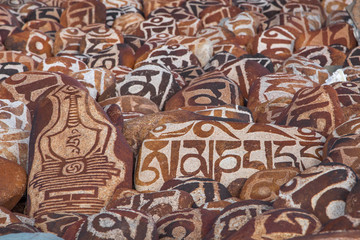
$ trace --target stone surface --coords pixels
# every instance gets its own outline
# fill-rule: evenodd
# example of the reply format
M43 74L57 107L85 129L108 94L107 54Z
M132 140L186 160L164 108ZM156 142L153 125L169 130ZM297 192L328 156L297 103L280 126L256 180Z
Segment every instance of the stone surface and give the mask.
M155 192L145 193L140 193L132 196L116 199L110 202L106 207L106 209L122 209L122 208L138 210L145 212L152 216L152 217L156 223L160 218L179 210L190 208L195 203L191 195L185 191L175 189L173 190L167 190Z
M106 17L106 7L102 2L94 0L88 1L82 1L78 2L76 1L69 4L62 13L60 19L60 24L65 27L82 27L90 24L97 23L105 23Z
M17 33L14 33L8 36L4 44L7 50L14 50L21 51L27 53L31 53L36 54L43 58L52 57L53 55L52 50L53 52L53 40L46 35L46 34L41 31L37 30L32 30L28 31L25 31Z
M74 224L68 229L63 237L66 239L91 239L96 240L109 239L113 240L118 239L143 239L145 240L158 239L158 235L156 231L156 226L154 220L146 213L137 210L122 208L124 209L112 209L107 211L105 210L99 213L88 216L85 220L81 220Z
M191 208L183 210L174 212L163 217L158 220L156 224L158 233L160 239L190 239L199 240L204 239L205 235L209 232L217 214L214 212L204 209L194 209Z
M87 219L87 215L83 214L69 213L49 213L41 216L35 219L35 226L43 232L52 233L62 238L68 228L78 221Z
M0 185L0 206L4 207L10 210L16 205L25 192L26 189L27 177L25 169L15 162L8 160L4 158L0 158L0 180L1 178Z
M345 207L346 214L356 218L360 218L360 209L359 205L360 197L360 183L359 180L351 190L347 197L346 202L346 209ZM360 225L360 222L359 223Z
M142 143L137 162L135 173L135 185L137 190L142 191L151 190L155 191L160 189L164 182L173 178L188 175L197 175L213 179L227 186L239 176L247 178L259 170L290 166L298 167L302 170L318 164L321 162L322 147L325 139L320 135L308 129L301 128L249 123L198 120L181 123L171 123L158 126L150 132Z
M50 72L36 71L30 71L26 72L20 73L15 74L1 82L0 83L0 95L5 99L15 99L21 101L26 104L32 116L36 106L36 101L41 95L52 87L56 85L67 84L76 86L85 89L80 83L73 78L61 73Z
M4 99L0 101L0 156L9 160L17 163L27 170L28 168L28 159L29 143L31 127L32 127L30 111L22 101Z
M71 74L88 68L85 62L84 62L80 60L75 57L69 56L59 56L55 57L49 57L45 59L41 62L38 65L36 70L38 71L49 72L59 72L67 75L71 75Z
M341 108L338 98L337 93L334 88L328 85L323 85L316 87L305 87L296 92L290 104L280 115L275 122L276 124L289 126L306 127L313 129L326 137L338 126L346 120Z
M236 232L230 235L227 239L265 239L267 238L280 240L287 239L294 237L314 234L319 232L321 228L321 224L317 217L309 212L301 209L291 208L285 208L279 209L270 210L262 214L251 219L243 226Z
M180 177L172 179L167 181L162 185L161 190L166 190L175 189L185 191L191 195L195 202L194 207L199 207L208 202L220 201L231 197L231 195L225 187L224 185L212 179L208 178L193 176L183 176L185 177Z
M225 239L230 236L237 231L243 226L251 219L264 213L269 210L273 209L270 202L261 201L257 200L244 200L232 204L224 208L219 214L215 220L213 225L211 229L204 239L208 240L212 239L214 240Z
M188 85L174 95L167 101L165 106L165 110L172 110L177 109L183 107L191 106L222 105L230 104L239 105L243 105L243 97L237 84L232 80L227 77L220 71L214 70L214 71L206 73L197 78L192 80Z
M178 84L175 80L170 70L166 67L162 65L155 63L146 63L135 69L125 76L125 80L116 84L116 91L119 96L129 95L133 95L145 97L149 99L155 103L162 110L167 100L172 96L178 91L180 90L180 86Z
M292 167L287 167L289 168L284 168L264 170L259 171L250 176L247 180L242 188L239 198L244 200L249 199L253 199L265 201L272 201L277 199L279 192L281 186L286 183L294 177L299 173L300 173L299 169Z
M0 206L0 227L5 227L10 224L14 223L18 223L22 222L16 217L16 215L6 208L2 206Z
M3 63L0 63L0 81L4 80L9 77L17 73L28 71L28 68L23 64L19 62L7 62Z
M346 54L345 54L339 50L329 46L317 45L313 46L305 46L295 51L295 52L293 56L297 56L297 55L305 57L315 61L317 63L322 67L334 65L343 65L344 62L346 58Z
M131 151L123 136L116 127L112 125L99 105L91 98L87 92L75 87L66 85L53 88L38 104L37 112L34 117L35 121L32 137L30 141L30 164L31 168L29 176L27 209L30 216L36 217L55 211L90 214L96 213L107 204L117 186L131 187L132 167L133 163Z
M35 69L37 67L38 63L31 57L20 51L10 50L3 50L5 51L0 51L0 63L17 62L22 64L26 66L29 71L31 71ZM40 62L42 60L41 58Z
M319 30L304 33L300 35L298 39L296 39L295 45L295 49L297 50L305 46L312 46L316 45L325 46L329 46L333 44L340 44L345 46L350 49L354 48L356 45L356 40L351 29L351 25L345 23L338 24L323 28Z
M345 214L346 199L349 193L354 186L357 180L356 175L351 168L345 165L337 163L325 163L314 166L303 171L288 182L280 187L279 198L274 203L274 208L293 207L300 208L311 212L316 215L323 224L327 223L330 220L335 219Z
M114 74L109 70L105 68L86 68L88 69L79 70L69 75L76 79L87 88L91 97L98 101L101 99L107 98L115 95L115 82L116 80Z
M348 135L341 136L335 139L329 147L327 148L327 152L324 152L324 158L323 162L335 162L344 164L352 168L358 177L360 177L360 161L359 157L360 145L359 147L360 139L360 135L356 134L346 134Z

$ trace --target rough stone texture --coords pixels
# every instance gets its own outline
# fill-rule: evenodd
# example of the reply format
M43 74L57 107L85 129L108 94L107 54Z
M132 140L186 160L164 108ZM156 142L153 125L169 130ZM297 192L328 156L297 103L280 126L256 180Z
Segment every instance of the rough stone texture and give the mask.
M156 224L158 233L160 239L187 239L200 240L204 239L205 235L209 232L214 221L217 215L217 213L204 209L194 209L190 208L183 210L174 212L163 217L158 220Z
M319 232L321 228L321 223L316 216L307 211L302 209L290 208L284 208L282 209L276 209L270 210L262 214L251 219L243 226L239 230L232 234L228 238L229 240L242 239L270 239L283 240L288 239L294 237L314 234Z
M4 207L10 210L16 205L25 192L26 188L27 178L25 169L15 162L5 159L0 157L0 180L1 178L0 185L0 206Z
M199 207L204 204L208 202L212 202L226 199L232 196L225 187L220 183L212 179L202 177L190 176L188 177L180 177L169 180L165 182L161 188L161 190L178 189L190 193L195 202L194 206Z
M87 92L75 87L66 85L55 88L44 97L38 104L38 108L34 118L33 132L30 142L30 164L31 168L29 176L28 193L28 215L36 217L48 213L59 211L66 212L90 214L96 213L107 204L117 186L132 187L132 168L133 164L132 153L123 136L116 127L112 125L99 105L91 98Z
M322 85L317 87L305 87L297 91L288 107L282 112L275 122L275 124L281 125L303 127L307 127L313 129L326 137L338 126L346 120L341 108L338 98L337 93L334 88L328 85Z
M240 176L246 178L259 170L290 166L297 167L303 170L320 163L322 154L321 150L325 139L320 135L309 129L292 127L279 126L268 124L261 124L204 120L199 120L180 123L172 123L161 125L153 129L142 143L137 162L135 173L135 185L137 190L142 191L151 190L155 191L160 189L164 182L176 177L191 175L201 176L213 179L227 186Z
M356 175L351 168L345 165L337 163L324 163L314 166L303 171L288 182L280 187L279 198L274 203L274 208L293 207L300 208L311 212L316 215L323 224L333 219L335 219L345 214L346 199L349 193L354 186L357 180Z
M155 223L151 216L143 212L137 210L122 208L124 209L112 209L107 211L105 210L99 213L88 216L85 220L81 220L69 227L64 235L64 239L72 239L76 240L85 239L101 240L104 239L114 240L119 239L142 239L147 240L158 239Z
M239 198L244 200L249 199L253 199L265 201L271 201L275 200L278 196L280 187L294 177L299 173L300 173L299 169L292 167L287 167L289 168L284 168L264 170L259 171L250 176L247 180L242 188L240 195L239 193Z
M225 239L230 236L237 231L243 226L251 219L264 213L269 210L273 209L270 202L261 201L257 200L244 200L232 204L224 208L219 214L214 222L211 229L204 239L209 240L216 240Z
M232 80L224 75L221 71L216 70L211 72L206 73L197 78L192 80L188 85L174 95L167 101L165 106L165 110L172 110L188 106L227 105L225 104L243 105L244 103L243 97L237 84Z
M155 192L146 193L142 193L127 197L116 199L110 202L106 207L106 209L119 209L126 208L130 209L139 210L148 213L156 221L160 218L175 211L190 208L195 203L191 195L185 191L175 189L173 190L167 190Z

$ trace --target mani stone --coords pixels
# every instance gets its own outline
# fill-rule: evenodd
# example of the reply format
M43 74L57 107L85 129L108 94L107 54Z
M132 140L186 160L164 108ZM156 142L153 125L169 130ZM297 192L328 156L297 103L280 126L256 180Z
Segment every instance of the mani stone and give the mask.
M286 183L294 177L299 173L300 173L299 169L292 167L287 168L271 169L258 171L248 178L243 187L239 196L240 199L253 199L265 201L271 201L275 200L278 196L280 186Z
M0 206L4 207L10 210L16 205L23 195L26 189L27 176L25 169L15 162L8 160L4 158L0 157Z
M29 216L34 217L53 212L66 212L88 214L98 213L109 201L116 187L132 187L132 168L133 164L132 153L120 131L112 124L102 109L91 97L88 92L73 86L63 85L52 89L38 103L38 107L34 116L34 122L32 136L30 140L30 148L29 159L31 168L29 176L27 209Z
M342 239L351 240L355 240L359 239L360 231L360 230L355 230L357 231L343 231L325 232L317 234L309 235L301 237L297 237L291 239L293 240L338 240Z
M33 112L37 105L36 100L45 92L55 85L59 85L63 84L72 85L85 89L77 80L64 74L56 72L30 71L26 72L20 73L15 74L1 82L0 83L0 96L5 99L15 99L21 101L26 104L30 112L33 116Z
M4 80L9 77L15 74L20 72L24 72L28 71L28 67L23 64L19 62L9 62L1 63L0 61L0 81Z
M199 207L208 202L212 202L226 199L231 197L231 195L224 185L212 179L202 177L190 176L188 177L180 177L169 180L165 182L161 188L161 190L166 190L175 189L184 191L190 193L195 202L194 206Z
M110 202L106 207L106 209L119 209L126 208L130 209L139 210L148 213L156 221L160 218L175 211L190 208L195 203L191 195L185 191L175 189L173 190L167 190L155 192L143 193L138 194L128 197L116 199Z
M357 179L356 175L350 167L339 163L322 163L320 164L309 168L303 171L288 182L280 187L279 198L275 200L274 205L275 208L293 207L303 209L311 212L318 217L322 224L324 224L345 214L346 199L349 193L356 183Z
M326 85L322 85L315 87L305 87L297 91L288 107L282 112L275 122L275 124L281 125L303 127L307 127L313 129L326 137L329 136L336 127L345 122L345 117L341 108L336 90L332 86Z
M2 206L0 206L0 227L5 227L10 224L15 223L20 223L21 221L17 218L15 214L6 208Z
M192 106L223 105L229 104L240 105L244 105L243 97L241 94L239 86L232 80L226 76L219 70L215 70L204 74L193 80L185 87L176 93L166 102L165 106L165 110L174 110L183 107Z
M322 147L325 140L323 136L309 129L303 128L280 126L269 124L248 123L207 120L197 120L180 123L171 123L158 126L151 131L143 141L137 159L135 174L135 186L138 191L158 191L164 183L172 178L189 175L195 175L213 179L227 186L240 176L246 178L260 170L292 166L303 170L312 166L319 164L322 158Z
M344 164L352 168L356 174L360 179L360 145L359 147L360 139L360 134L346 134L348 135L341 136L334 141L332 143L327 149L327 153L324 153L324 158L323 162L335 162Z
M43 232L52 233L60 237L61 237L65 234L66 230L76 222L80 220L82 220L86 219L87 215L82 214L70 213L50 213L42 215L35 219L35 227L39 229Z
M360 200L360 182L358 181L352 189L348 195L346 201L346 209L345 207L346 214L347 214L354 217L359 219L360 222L360 208L359 204Z
M270 210L249 220L249 221L236 232L230 235L227 239L231 240L240 239L271 239L282 240L289 239L293 237L308 235L314 234L319 232L322 226L321 223L317 217L306 210L293 208L284 208L280 209L276 209Z
M65 239L70 239L79 240L84 239L101 240L106 239L110 240L125 239L140 239L147 240L158 239L158 235L156 231L156 226L154 221L150 215L142 211L131 209L124 208L120 209L103 210L99 213L88 216L86 219L80 220L69 227L63 237Z
M2 50L4 51L0 51L0 63L4 64L5 63L13 62L20 63L26 66L29 71L31 71L35 69L37 67L38 63L38 62L29 55L20 51L10 50ZM40 57L39 62L43 60Z
M260 215L269 210L273 209L270 202L261 201L257 200L244 200L232 204L226 207L219 213L212 226L211 229L204 239L205 240L217 240L224 239L234 233L247 223L252 218Z
M205 236L210 230L213 223L218 213L204 209L194 208L189 208L183 210L177 211L167 215L159 219L156 223L158 233L160 239L185 239L202 240Z
M160 110L163 108L167 100L180 90L180 87L176 81L171 71L166 67L162 65L155 63L146 63L135 69L125 76L124 80L116 84L116 91L119 96L129 95L133 95L145 97L157 104Z
M9 160L17 163L27 170L28 161L28 157L30 134L32 128L30 111L22 101L13 100L7 99L2 99L0 102L0 156Z

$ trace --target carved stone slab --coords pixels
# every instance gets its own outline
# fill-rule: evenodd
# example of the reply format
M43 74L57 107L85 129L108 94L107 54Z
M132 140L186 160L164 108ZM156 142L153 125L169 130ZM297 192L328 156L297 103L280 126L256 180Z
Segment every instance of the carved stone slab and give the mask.
M95 54L116 44L120 44L124 42L123 36L121 32L113 28L109 28L104 25L103 27L100 27L90 31L88 31L82 39L80 45L80 52L86 54L91 55Z
M155 16L157 17L152 17L147 19L141 23L139 28L134 35L147 39L151 37L152 35L160 33L167 33L173 35L177 35L178 33L177 24L176 26L176 21L173 17L165 16Z
M90 24L97 23L105 23L106 17L106 7L102 2L94 0L87 1L82 1L78 2L76 1L68 3L68 5L62 13L60 20L60 24L65 27L82 27Z
M108 211L104 210L96 214L88 216L85 220L81 220L69 227L63 237L65 239L72 239L76 240L87 239L98 240L107 239L111 240L122 239L142 239L147 240L158 239L158 235L156 230L156 226L154 221L149 214L136 210L122 208L124 209L113 209Z
M21 51L27 53L32 53L37 55L43 58L52 57L53 55L52 50L53 52L53 40L46 35L46 34L41 31L37 30L30 30L12 34L8 36L4 44L7 50L16 50Z
M220 201L231 197L231 195L224 185L212 179L208 178L193 176L183 176L185 177L180 177L169 180L165 182L161 188L161 190L165 190L174 189L185 191L191 195L195 202L194 207L199 207L208 202Z
M206 8L200 13L199 17L201 20L203 26L206 27L219 25L219 24L222 19L235 17L236 16L242 12L243 11L239 8L235 6L229 5L231 6L218 6L214 5L216 6L210 6Z
M252 43L251 50L253 54L260 53L270 58L274 61L281 62L291 56L294 50L294 46L297 36L297 32L294 28L287 26L274 26L262 32L257 35Z
M86 87L89 92L90 96L97 100L101 97L115 96L115 77L111 71L107 69L103 68L87 68L89 69L78 70L69 75L76 79Z
M96 213L107 204L117 186L132 187L132 153L124 138L117 128L111 124L103 111L89 95L87 91L72 86L66 85L55 88L47 94L45 98L38 103L38 108L34 118L36 122L30 142L30 169L28 188L28 214L34 217L53 212L66 212L90 214Z
M83 214L69 213L50 213L39 216L35 220L35 226L43 232L52 233L60 237L62 237L65 233L68 228L78 221L86 219L87 215Z
M0 51L0 61L1 63L14 62L18 62L24 65L28 68L29 71L35 70L38 64L32 57L25 54L20 51L10 50L3 50L5 51Z
M0 124L0 156L17 163L27 170L28 161L29 141L30 137L31 125L31 118L29 110L23 102L15 100L2 99L0 102L0 117L1 115Z
M168 7L164 6L166 7L162 7L155 9L157 10L152 11L148 17L163 16L171 16L176 19L176 24L180 35L193 36L203 27L199 18L195 16L184 8L185 7Z
M265 201L271 201L275 200L278 196L280 186L286 183L294 177L299 173L300 173L299 169L292 167L286 167L288 168L271 169L258 171L248 178L243 187L239 196L240 199L253 199Z
M359 156L360 148L360 134L348 134L337 138L333 140L331 146L328 147L326 153L324 152L324 158L323 162L335 162L344 164L352 168L359 178L360 176L360 160Z
M202 176L213 179L227 186L239 176L247 178L259 170L290 166L297 167L301 170L320 163L322 146L325 139L320 135L308 129L270 125L233 122L207 121L190 121L181 123L164 124L152 130L142 144L137 161L135 173L135 186L138 191L159 190L164 182L176 177L192 175Z
M321 66L313 60L310 59L299 55L297 55L286 59L283 63L283 65L276 71L278 72L282 72L304 76L309 78L315 82L317 82L321 84L325 82L330 76L330 75L327 69Z
M127 75L125 77L124 81L117 83L116 88L117 93L119 96L130 95L135 95L145 97L149 99L158 105L159 109L162 109L164 106L166 101L178 91L180 90L180 86L178 85L169 69L162 65L154 63L146 63L135 69Z
M204 239L205 236L209 231L218 213L204 209L192 208L183 210L174 212L165 216L157 221L156 225L159 236L159 238L164 239Z
M218 67L232 60L236 59L238 58L234 55L226 51L220 51L222 52L215 53L205 66L202 68L207 72L214 70Z
M36 71L27 71L29 72L18 73L11 76L0 83L0 94L2 98L11 99L16 99L24 102L29 109L31 114L33 114L33 112L36 107L36 100L46 91L51 87L61 84L65 84L74 85L79 87L85 89L80 83L73 78L70 77L61 73L50 72Z
M261 77L270 73L268 69L257 62L245 58L241 59L237 59L229 61L223 65L219 67L219 70L223 72L226 76L233 80L240 88L241 93L244 98L248 100L248 95L250 87L256 79Z
M155 222L159 219L175 211L190 208L195 203L191 195L185 191L176 189L174 190L169 190L154 192L146 193L142 193L131 196L118 199L112 201L105 207L108 209L120 209L125 208L139 210L146 212L151 215Z
M358 44L354 36L350 24L344 23L338 24L323 28L319 30L304 33L300 35L295 44L295 49L297 50L304 46L319 45L329 46L333 44L340 44L345 46L349 49L353 48Z
M356 46L358 47L354 47L349 53L346 58L346 61L344 62L344 66L360 66L360 46Z
M310 59L313 60L321 66L323 67L333 65L343 65L344 62L346 58L345 54L339 50L329 46L317 45L315 46L306 46L301 48L296 51L295 52L293 56L299 55Z
M115 104L118 105L121 109L122 114L125 121L135 117L140 117L149 114L151 114L159 112L159 108L158 107L155 103L148 99L144 97L133 95L126 95L124 96L109 98L98 103L104 108L105 112L109 106L110 107L111 104Z
M168 110L172 110L188 106L224 105L229 104L239 105L243 105L243 97L240 92L238 85L233 81L224 75L222 72L216 70L202 75L199 77L191 81L188 86L179 91L166 102L165 109Z
M320 133L326 137L338 126L346 120L341 108L337 95L337 93L334 88L328 85L321 85L316 87L305 87L297 91L288 107L280 115L275 122L276 124L289 126L306 127L311 128Z
M4 80L9 77L17 73L28 71L28 68L23 64L19 62L8 62L4 63L0 63L0 81Z
M299 75L283 73L279 72L280 73L268 74L263 76L255 80L249 90L249 100L247 106L253 113L255 117L256 111L253 110L261 104L276 100L276 99L285 98L287 99L287 103L289 103L297 91L304 87L313 87L319 84L306 77L300 76Z
M212 26L204 28L197 32L196 35L198 37L204 37L211 41L214 44L221 42L221 41L230 39L236 36L235 35L235 34L231 31L224 27L217 25L219 26Z
M204 239L206 240L215 239L224 239L234 233L247 223L250 219L257 216L262 214L267 211L273 209L273 208L269 202L262 201L256 200L244 200L239 202L234 203L224 208L217 217L213 224L211 229Z
M172 45L163 45L154 49L138 58L134 67L134 68L138 68L141 64L146 63L157 63L162 65L172 70L185 68L191 66L201 66L200 62L193 52L189 50L189 48L183 45L179 44L174 44Z
M69 56L58 56L56 57L50 57L45 59L41 62L38 64L37 69L38 71L51 72L59 72L67 75L71 75L72 73L80 71L88 68L88 67L85 62L82 61L75 57Z
M145 20L142 14L135 12L133 13L128 13L121 16L115 19L114 24L113 22L112 28L122 33L123 34L132 35L136 33L136 30L137 32L139 28L141 23Z
M62 13L64 9L59 7L47 6L46 7L42 7L36 8L31 11L27 14L26 19L28 21L33 20L37 20L41 19L44 20L48 20L56 22L60 22L60 18Z
M228 237L229 240L242 239L289 239L298 236L311 235L319 232L322 226L320 222L317 217L309 212L302 209L292 208L285 208L279 209L270 210L262 214L251 219L242 227L239 230Z
M65 52L69 54L79 54L80 52L80 44L82 39L85 35L85 31L84 33L80 28L74 27L67 27L61 29L55 34L55 38L53 51L55 55L59 52Z
M127 44L122 43L118 43L95 54L89 57L88 64L89 67L92 68L102 67L107 69L111 69L119 65L123 65L130 68L133 68L135 62L134 53L133 49Z
M225 0L187 0L184 5L183 5L185 9L192 13L194 15L198 17L200 17L201 12L206 8L210 6L213 6L230 5L229 1Z
M18 223L22 222L16 217L16 215L6 208L1 206L0 207L0 227L5 227L10 224L14 223Z
M300 208L313 213L318 217L322 224L324 224L330 220L335 219L345 214L345 204L347 196L356 183L357 179L356 175L351 168L345 165L337 163L323 163L316 166L314 166L303 171L288 182L280 187L279 197L273 204L275 208L292 207Z

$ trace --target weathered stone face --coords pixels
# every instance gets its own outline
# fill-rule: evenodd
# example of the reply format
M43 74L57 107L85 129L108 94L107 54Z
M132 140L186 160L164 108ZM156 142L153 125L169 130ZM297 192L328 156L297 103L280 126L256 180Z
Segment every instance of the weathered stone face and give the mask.
M141 191L150 190L157 191L164 182L175 177L195 174L213 179L227 186L240 176L247 178L259 170L288 166L294 166L302 170L320 163L324 138L320 135L308 129L279 126L268 124L236 123L216 121L187 121L189 122L165 124L152 130L142 144L138 158L135 173L135 183L136 189Z
M132 153L118 129L113 126L102 110L89 95L87 92L72 86L65 85L53 89L40 103L34 118L36 122L31 140L30 161L31 170L29 175L28 196L28 211L30 216L36 217L40 215L57 211L89 214L98 212L107 203L117 186L131 187L132 167Z

